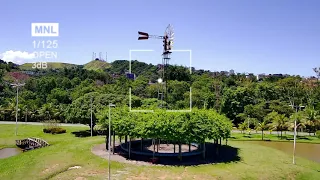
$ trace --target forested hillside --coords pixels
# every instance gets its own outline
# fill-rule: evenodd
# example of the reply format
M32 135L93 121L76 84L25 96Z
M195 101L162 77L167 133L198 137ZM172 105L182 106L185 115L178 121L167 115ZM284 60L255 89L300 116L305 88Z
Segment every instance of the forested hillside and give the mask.
M18 117L20 121L40 121L52 119L67 122L87 124L90 120L90 105L92 98L93 109L95 118L99 119L110 102L120 106L129 104L129 88L131 87L133 108L150 109L158 109L161 103L159 96L159 84L155 83L160 76L160 66L132 60L132 71L136 76L135 80L128 79L125 74L129 69L129 61L123 60L114 61L109 67L98 71L88 70L80 66L45 71L37 70L32 74L26 74L12 63L6 63L0 60L0 120L10 121L15 120L16 107L16 89L9 84L14 82L25 83L23 87L19 87L19 108ZM189 69L181 66L169 66L168 71L168 96L166 104L173 109L189 109L190 87L192 88L192 107L197 108L213 109L225 115L237 126L243 129L247 127L265 130L270 129L270 125L280 131L292 128L292 121L293 117L299 117L300 128L313 132L319 127L320 97L319 82L317 78L310 79L304 79L298 76L278 77L270 76L258 81L255 76L247 76L243 74L226 75L226 74L194 69L191 75ZM294 114L296 105L302 110Z

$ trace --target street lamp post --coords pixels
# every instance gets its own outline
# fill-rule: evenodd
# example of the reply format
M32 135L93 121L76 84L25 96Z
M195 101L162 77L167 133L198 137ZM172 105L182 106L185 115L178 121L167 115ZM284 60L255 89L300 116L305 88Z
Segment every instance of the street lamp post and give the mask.
M295 157L296 143L296 135L297 123L297 119L295 116L294 123L294 138L293 153L293 164L295 164ZM296 110L296 114L297 112L297 107L295 108Z
M293 151L293 164L295 164L295 158L296 144L296 137L297 131L296 133L297 129L297 117L295 117L294 122L294 136ZM301 111L301 107L305 107L303 106L299 106L301 105L297 106L289 105L290 106L293 108L295 108L297 114L298 110L298 106Z
M17 137L17 129L18 115L18 93L19 91L18 90L20 86L24 86L26 84L22 83L24 84L18 83L14 83L16 84L11 84L12 87L17 88L17 92L16 90L17 94L17 95L16 99L17 97L16 102L16 121L15 134Z
M110 180L110 158L111 150L110 152L111 146L111 107L115 107L115 105L110 103L109 104L109 119L108 117L109 121L109 133L108 133L109 135L108 142L109 140L108 145L109 143L108 148L108 180ZM114 152L114 149L113 150Z

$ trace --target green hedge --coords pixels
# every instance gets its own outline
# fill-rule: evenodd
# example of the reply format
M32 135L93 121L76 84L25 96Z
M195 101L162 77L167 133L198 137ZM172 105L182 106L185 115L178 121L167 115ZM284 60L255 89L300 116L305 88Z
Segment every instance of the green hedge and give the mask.
M193 109L192 112L167 112L164 110L156 110L152 113L134 112L129 113L127 107L117 108L112 111L112 127L115 131L117 135L144 138L151 138L169 140L184 142L203 142L207 139L211 139L228 138L230 135L232 127L232 123L226 116L222 115L211 109L209 110L205 110ZM108 112L103 116L101 122L104 127L108 127Z
M56 127L54 128L44 128L43 131L44 133L59 134L66 133L66 129L60 128L61 127Z

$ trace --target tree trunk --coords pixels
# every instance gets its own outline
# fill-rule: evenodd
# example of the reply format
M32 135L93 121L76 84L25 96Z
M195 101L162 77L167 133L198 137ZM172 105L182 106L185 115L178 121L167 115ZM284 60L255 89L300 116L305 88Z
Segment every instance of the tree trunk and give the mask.
M220 140L219 144L221 147L221 143L222 139L220 136Z
M129 135L129 149L128 147L129 155L129 160L131 157L131 137Z
M176 152L175 149L176 149L175 146L176 145L174 141L174 154Z
M264 134L262 129L262 142L264 139Z
M218 157L219 153L219 148L220 147L216 146L216 154Z
M282 129L280 132L280 137L282 140Z
M159 151L160 140L160 138L157 142L157 154Z
M179 160L181 161L182 160L181 151L182 150L181 147L181 143L179 141Z
M189 152L191 152L191 143L189 141Z
M113 131L113 148L112 151L114 155L115 152L115 131Z
M226 138L226 145L228 145L228 138Z
M108 146L109 146L109 138L108 135L106 135L106 140L105 141L106 142L106 150L108 150L109 148ZM108 133L107 133L108 134Z
M119 137L119 141L121 145L121 143L122 139L120 135Z
M203 144L203 159L205 159L205 155L206 151L205 142Z
M143 138L141 138L141 152L143 149Z
M127 135L125 135L125 143L127 143Z
M155 153L155 139L152 141L154 141L153 145L153 149Z

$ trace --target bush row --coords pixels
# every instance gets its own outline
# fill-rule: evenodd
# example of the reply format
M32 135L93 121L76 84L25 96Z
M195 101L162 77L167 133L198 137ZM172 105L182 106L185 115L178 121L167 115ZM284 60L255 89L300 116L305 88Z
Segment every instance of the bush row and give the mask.
M59 134L66 133L66 129L60 128L61 127L56 127L54 128L44 128L43 131L44 133Z

